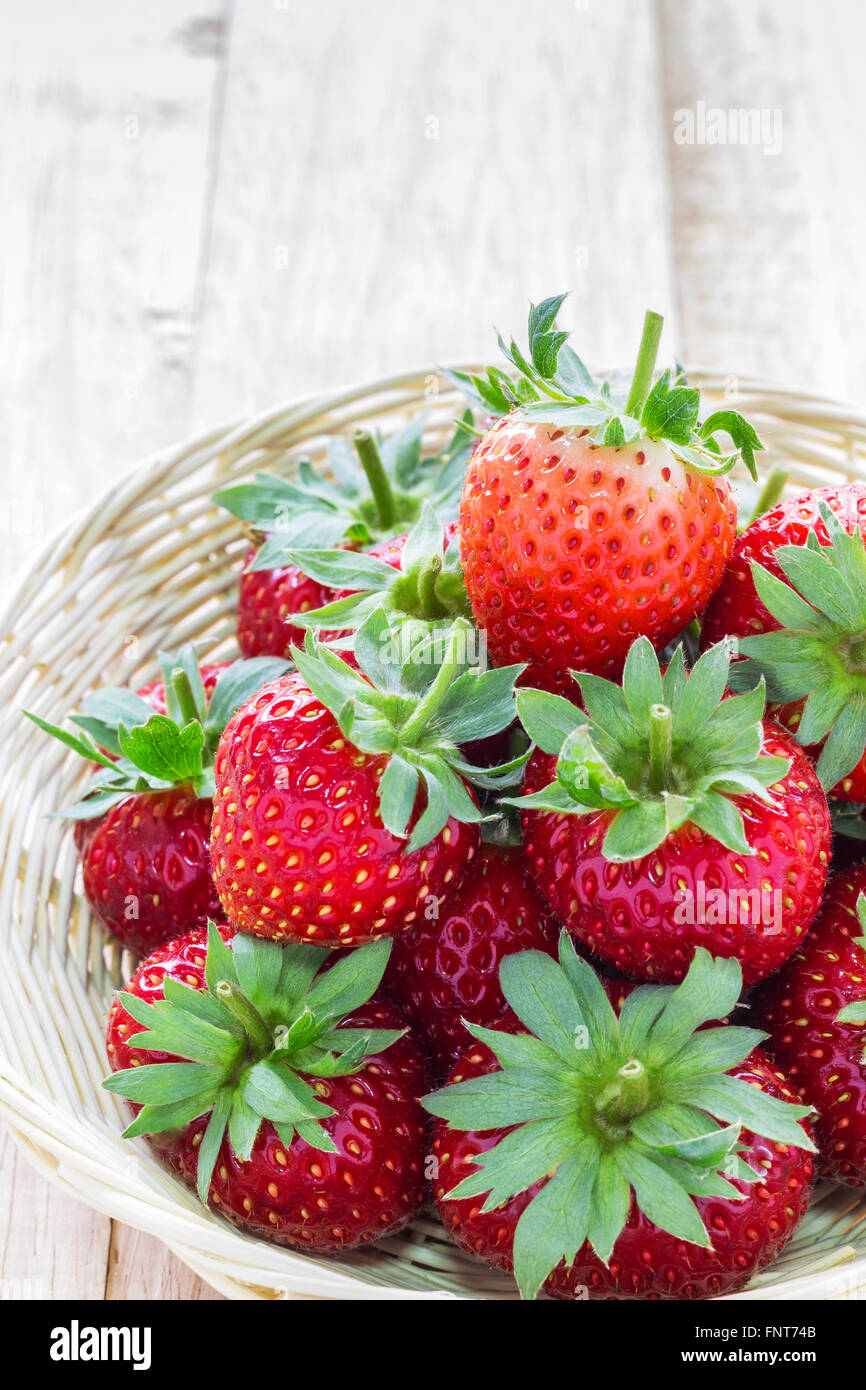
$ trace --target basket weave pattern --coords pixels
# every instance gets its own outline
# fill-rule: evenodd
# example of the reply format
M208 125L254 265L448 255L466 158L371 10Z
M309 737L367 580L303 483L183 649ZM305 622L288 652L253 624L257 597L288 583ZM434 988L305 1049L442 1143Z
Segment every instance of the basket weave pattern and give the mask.
M300 455L322 462L326 437L367 421L391 432L419 409L428 410L428 443L436 443L456 413L457 400L429 369L322 396L211 432L149 460L49 543L21 583L0 624L0 1110L30 1161L54 1183L101 1212L156 1234L206 1281L230 1297L515 1298L512 1282L455 1249L432 1214L375 1248L331 1260L293 1253L242 1234L209 1211L153 1158L145 1142L121 1140L123 1105L99 1087L105 1071L104 1020L111 995L133 966L90 913L82 891L70 826L45 814L72 799L87 775L78 760L21 718L22 705L57 723L100 683L139 685L154 677L156 652L192 640L205 661L234 656L235 585L245 547L236 522L210 503L213 490L260 469L291 475ZM699 370L691 374L710 399L720 400L736 385L737 405L755 424L768 449L761 460L786 465L795 489L866 477L866 415L832 402ZM866 1198L844 1188L819 1189L793 1244L740 1298L866 1298Z

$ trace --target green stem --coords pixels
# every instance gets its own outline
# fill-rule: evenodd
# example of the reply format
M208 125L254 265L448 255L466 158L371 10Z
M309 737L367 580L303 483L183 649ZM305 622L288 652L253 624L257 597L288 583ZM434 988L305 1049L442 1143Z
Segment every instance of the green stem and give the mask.
M625 413L635 419L639 418L651 385L663 322L663 317L656 312L648 310L645 315L643 330Z
M453 626L441 667L427 693L417 706L413 714L400 731L401 744L412 746L429 724L444 699L456 676L460 666L459 654L471 626L465 619L458 619Z
M433 556L422 566L418 574L418 603L420 615L424 618L433 619L441 615L441 606L437 600L436 585L442 569L442 559L438 556Z
M636 1058L631 1058L619 1069L614 1078L601 1092L596 1099L595 1108L597 1115L610 1125L621 1126L645 1111L649 1102L649 1080L642 1062Z
M672 711L667 705L655 704L650 707L649 732L649 750L650 788L654 792L670 789L670 782L672 767Z
M371 433L363 429L357 429L354 433L354 444L369 484L378 511L380 523L383 529L387 530L395 525L395 501L391 484L377 445Z
M250 1001L238 986L227 980L218 980L215 989L215 994L243 1026L248 1037L255 1048L263 1052L269 1052L274 1046L273 1036L261 1016Z
M182 668L178 667L171 672L171 681L172 689L179 706L182 724L186 724L192 721L201 722L201 715L197 706L188 674Z

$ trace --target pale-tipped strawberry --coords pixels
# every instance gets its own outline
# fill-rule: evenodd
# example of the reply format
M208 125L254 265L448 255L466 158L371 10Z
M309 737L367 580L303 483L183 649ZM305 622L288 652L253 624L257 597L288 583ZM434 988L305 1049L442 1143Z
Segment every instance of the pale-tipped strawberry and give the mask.
M731 661L724 642L708 651L688 673L679 647L663 673L648 639L640 638L629 651L621 687L587 672L576 676L584 709L554 694L531 690L518 691L518 713L537 749L530 759L521 799L527 860L556 915L588 948L630 976L667 982L681 979L698 945L740 961L747 984L766 977L789 957L808 931L819 907L829 865L831 834L828 804L810 761L791 735L764 717L765 696L761 684L741 695L725 697Z
M472 664L469 623L458 619L443 640L429 635L407 653L401 650L401 629L378 607L357 631L351 665L309 637L307 649L292 648L297 670L259 691L228 724L217 751L212 850L214 876L226 916L241 929L279 940L291 938L328 945L355 945L405 929L423 912L428 898L451 891L477 848L480 813L474 788L499 787L521 761L490 770L467 764L459 744L497 733L509 725L515 714L513 686L520 667L486 671Z
M85 895L98 919L126 947L141 954L192 926L222 914L211 872L209 848L213 789L213 755L226 722L255 689L287 668L285 662L271 658L242 661L220 668L199 668L192 646L185 646L175 659L162 656L163 678L137 694L125 688L104 688L86 697L72 720L82 732L76 735L29 713L39 727L97 766L79 802L55 814L75 820Z
M725 474L739 458L755 473L754 452L762 447L752 427L732 409L719 409L700 421L700 397L679 372L652 380L661 324L659 315L648 313L634 375L627 391L595 381L554 325L563 296L556 296L530 309L528 360L514 343L499 342L517 379L493 368L485 378L454 374L457 383L503 416L478 442L469 463L459 519L462 563L472 610L495 663L527 662L527 682L554 691L569 691L572 668L617 677L633 639L643 634L659 650L699 614L720 582L735 540L735 504ZM723 453L716 436L727 434L735 447Z
M219 1213L261 1238L318 1252L337 1252L380 1239L400 1229L419 1210L425 1190L426 1123L418 1099L429 1082L423 1055L394 1005L375 993L387 961L389 942L367 946L327 968L329 952L306 946L281 946L212 926L198 929L160 948L143 965L111 1007L106 1043L113 1074L104 1088L128 1099L136 1115L125 1136L145 1135L161 1159Z
M473 438L469 410L439 454L427 455L423 452L424 415L416 417L401 432L382 442L362 428L354 433L354 451L343 438L332 439L328 446L328 478L316 472L309 462L302 462L293 480L260 472L252 482L233 485L216 493L214 499L242 521L255 544L244 562L239 588L238 639L243 655L287 655L291 645L304 639L294 618L333 599L333 590L327 581L320 582L303 572L291 558L292 549L327 549L338 547L362 551L409 530L418 521L425 501L431 501L444 521L455 516Z
M469 1027L481 1045L469 1050L446 1085L423 1102L438 1119L434 1137L434 1194L445 1229L460 1246L495 1266L513 1272L523 1297L532 1298L542 1289L557 1298L700 1298L733 1291L776 1256L791 1237L806 1207L811 1188L813 1144L803 1121L808 1114L771 1068L757 1046L764 1035L751 1028L711 1024L734 1008L743 985L739 965L699 950L679 987L644 986L630 991L617 1012L591 966L579 958L564 932L559 963L534 950L507 957L501 968L502 991L527 1033Z

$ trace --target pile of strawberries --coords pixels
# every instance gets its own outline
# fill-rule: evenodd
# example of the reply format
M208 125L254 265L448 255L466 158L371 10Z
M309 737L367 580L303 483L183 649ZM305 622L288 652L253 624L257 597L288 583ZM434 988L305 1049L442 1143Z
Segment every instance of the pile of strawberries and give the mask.
M708 414L681 371L654 372L661 320L648 313L633 375L625 383L596 381L556 326L559 296L531 308L527 351L504 341L505 368L453 379L472 403L441 453L425 454L423 418L385 442L367 431L331 443L327 479L303 463L291 480L264 474L217 494L251 539L240 583L237 661L201 667L191 646L161 657L163 679L140 690L100 689L73 715L76 733L33 719L92 765L83 796L72 808L86 897L109 933L142 959L108 1015L109 1089L130 1103L129 1137L140 1136L216 1211L262 1239L338 1254L395 1233L432 1199L447 1233L469 1253L514 1275L523 1296L703 1298L738 1288L782 1250L806 1210L814 1173L854 1186L866 1183L866 864L857 864L866 798L866 484L816 490L769 506L766 493L742 520L728 475L738 461L756 478L756 431L731 408Z

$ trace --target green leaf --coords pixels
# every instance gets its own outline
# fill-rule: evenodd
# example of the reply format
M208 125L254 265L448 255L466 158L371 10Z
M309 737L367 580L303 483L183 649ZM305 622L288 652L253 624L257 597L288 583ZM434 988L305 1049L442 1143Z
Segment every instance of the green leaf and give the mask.
M418 770L405 761L400 755L395 753L389 760L379 785L379 811L383 824L393 834L399 837L405 837L418 794L420 782Z
M588 725L584 724L574 729L563 745L556 766L557 781L564 786L577 804L605 809L634 806L636 799L623 778L612 769L598 751Z
M140 1104L165 1105L185 1101L193 1097L199 1098L208 1092L214 1095L223 1075L218 1067L185 1062L144 1065L113 1073L102 1082L104 1089Z
M523 1298L534 1299L548 1275L563 1261L570 1265L585 1241L589 1222L590 1203L598 1170L599 1150L590 1143L585 1143L563 1162L553 1177L529 1204L518 1221L514 1239L514 1273Z
M563 971L548 955L536 950L528 950L506 956L500 967L500 985L506 1000L522 1023L543 1042L567 1062L573 1062L578 1032L587 1026L572 987Z
M117 737L122 752L127 759L145 773L171 784L193 782L202 775L203 763L202 757L204 734L200 723L192 720L181 728L167 716L153 714L146 724L129 730L122 723L118 726Z
M626 807L615 815L607 831L603 844L603 854L609 862L622 863L640 859L654 850L663 842L671 828L664 800L658 799Z
M97 742L101 748L118 755L121 751L117 736L118 725L123 722L128 728L145 723L154 712L152 707L137 694L127 689L107 687L93 692L82 700L80 712L71 716L74 722Z
M213 921L209 921L207 929L207 945L205 961L205 981L207 989L211 995L215 995L217 982L225 980L232 984L239 985L232 949L224 942L218 927Z
M825 789L830 790L853 770L863 757L866 750L866 695L858 692L849 697L848 702L842 710L826 740L816 766L817 775Z
M700 1107L717 1118L751 1130L766 1139L794 1146L814 1152L815 1148L798 1122L811 1113L810 1107L794 1105L762 1092L748 1083L732 1076L721 1074L704 1078L691 1078L673 1084L670 1089L671 1098L681 1097L690 1104Z
M618 1145L615 1155L622 1177L632 1186L639 1207L653 1224L677 1238L704 1248L710 1248L711 1242L695 1204L681 1186L672 1179L661 1165L633 1145Z
M477 1166L477 1171L468 1176L449 1192L449 1201L488 1194L482 1210L491 1211L507 1202L533 1184L554 1171L582 1142L582 1133L575 1116L539 1121L522 1125L504 1137L491 1149L479 1154L473 1161Z
M256 1063L248 1072L243 1081L242 1097L246 1104L264 1118L294 1125L300 1120L321 1118L334 1113L332 1109L324 1105L316 1099L312 1089L279 1063L271 1059Z
M331 969L318 975L305 996L307 1006L319 1020L334 1021L359 1008L369 1000L378 987L385 972L392 945L390 939L382 939L357 949L336 962Z
M241 990L260 1013L267 1013L271 1007L280 979L282 967L282 949L278 943L240 932L233 939L231 954L235 969L236 980Z
M229 1138L233 1151L242 1162L248 1162L262 1123L262 1117L246 1103L241 1095L235 1090L232 1099L232 1106L229 1118Z
M360 552L339 549L321 550L290 548L284 551L284 563L294 563L301 572L325 586L336 589L348 589L381 593L391 587L398 572L390 565L376 557Z
M225 1091L217 1095L210 1118L198 1149L197 1158L197 1190L201 1201L206 1204L208 1199L213 1171L226 1132L232 1103L231 1093Z
M661 673L658 658L647 637L640 637L630 646L625 662L622 687L625 700L635 726L641 734L648 735L651 707L663 703L663 690Z
M562 1118L572 1114L574 1109L574 1096L565 1089L559 1079L549 1075L515 1067L453 1084L423 1098L422 1103L429 1112L446 1120L454 1129L483 1130L521 1124L528 1121Z
M626 1223L630 1203L631 1191L628 1183L621 1173L614 1152L600 1155L594 1191L590 1203L587 1237L599 1258L605 1265L609 1264L615 1244Z
M721 793L713 791L707 791L695 799L691 809L690 820L726 848L745 855L751 855L756 852L746 839L742 814L736 806Z
M707 1023L721 1020L734 1008L742 991L742 971L738 960L712 956L704 947L698 947L685 977L666 997L663 1008L649 1034L649 1046L643 1057L649 1068L657 1066L677 1053L695 1031Z

